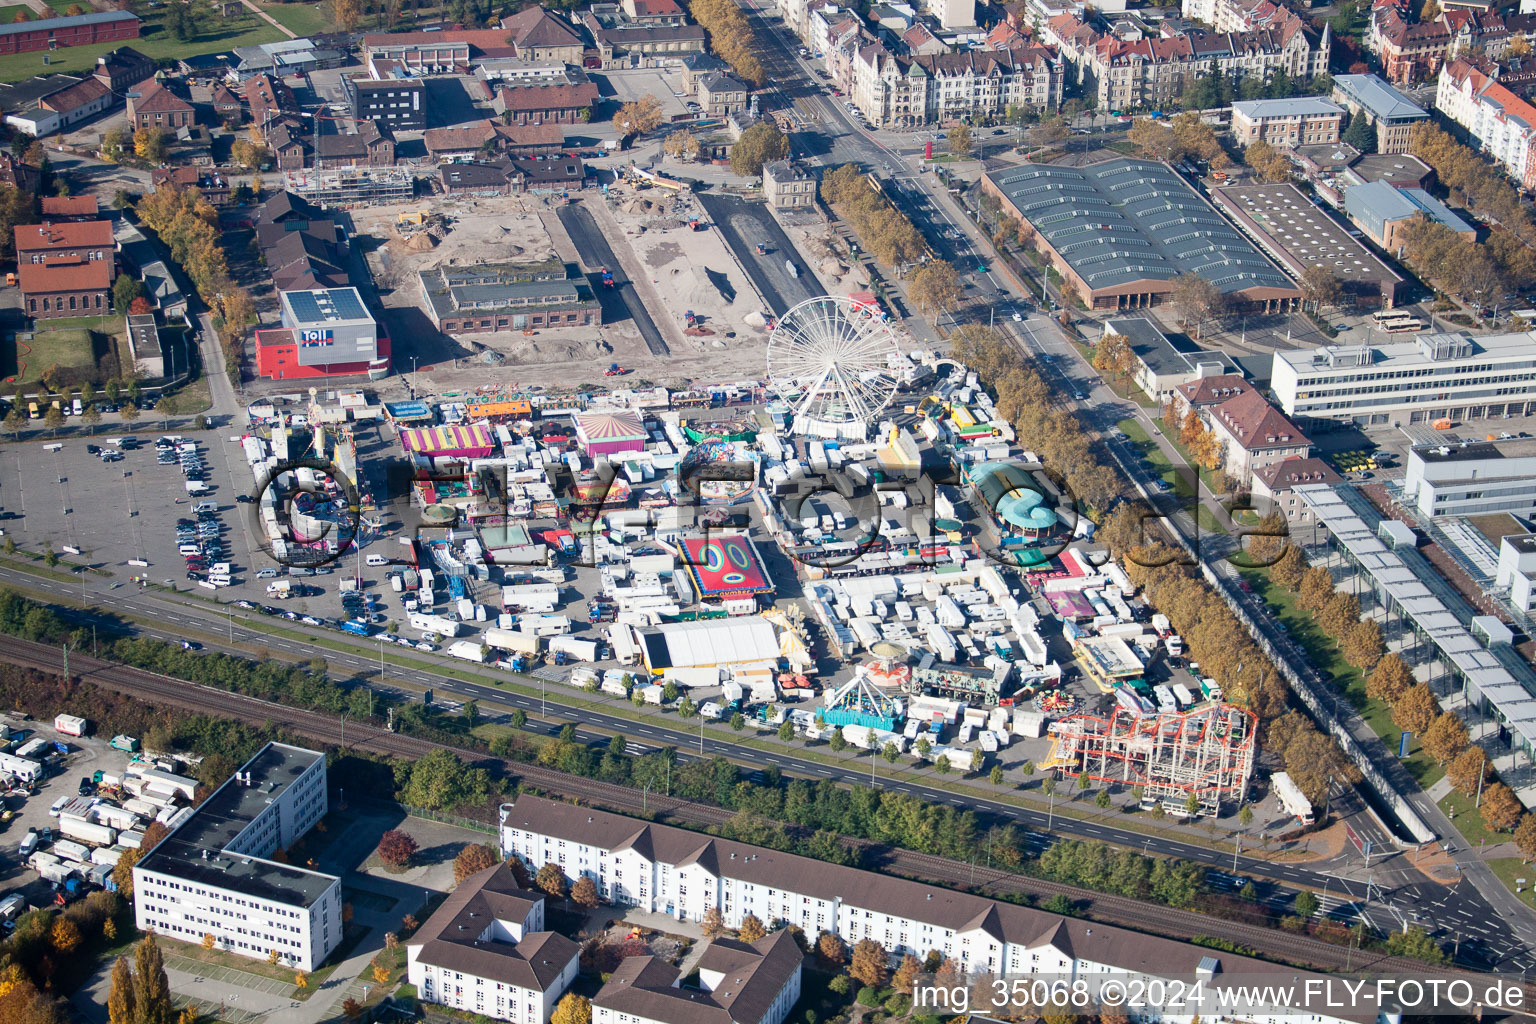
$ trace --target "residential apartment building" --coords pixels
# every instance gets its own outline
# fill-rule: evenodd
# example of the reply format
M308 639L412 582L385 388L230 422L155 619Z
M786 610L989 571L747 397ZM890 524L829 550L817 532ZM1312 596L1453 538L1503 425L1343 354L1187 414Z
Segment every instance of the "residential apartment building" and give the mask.
M1316 513L1295 495L1294 487L1304 484L1336 484L1343 480L1324 459L1314 457L1296 457L1268 464L1254 471L1250 483L1251 503L1262 516L1276 510L1283 512L1290 528L1317 525Z
M1329 101L1315 98L1239 101L1232 103L1231 131L1236 144L1245 147L1257 141L1264 141L1273 146L1291 148L1301 145L1333 144L1339 141L1344 113L1343 108Z
M816 199L817 179L813 171L796 162L788 160L766 162L762 172L764 197L770 207L777 209L801 209L814 207Z
M98 57L93 75L115 93L124 94L133 86L154 76L156 69L156 62L134 49L125 45Z
M466 877L407 942L407 978L423 1001L518 1024L541 1024L548 1021L556 1003L578 974L579 948L569 938L545 929L545 895L519 889L506 862Z
M213 947L254 959L267 959L275 950L279 961L298 970L313 971L340 942L343 927L340 878L270 859L277 850L286 849L316 825L327 811L325 754L280 743L269 743L140 859L133 869L135 926L193 944L213 939Z
M737 927L747 915L800 928L809 937L825 931L851 945L866 937L881 943L890 954L923 956L936 949L964 971L1048 974L1086 978L1106 974L1143 979L1247 974L1289 984L1297 979L1297 969L982 897L916 881L838 865L584 807L526 795L500 808L502 852L535 870L546 863L557 864L570 878L591 877L602 895L616 903L689 921L700 921L708 908L719 907L726 927ZM1364 1010L1306 1007L1313 1024L1395 1024L1401 1017ZM1298 1008L1250 1007L1231 1015L1262 1024L1297 1019ZM1204 1019L1227 1015L1231 1009L1208 1002L1199 1009ZM1162 1021L1186 1023L1193 1014L1187 1009L1183 1014L1162 1013ZM652 1018L628 1010L635 1024Z
M1257 471L1286 460L1307 457L1311 450L1310 441L1295 424L1274 407L1256 390L1249 390L1209 410L1206 419L1211 430L1223 447L1223 466L1229 476L1246 482Z
M1296 16L1265 26L1222 32L1194 29L1179 32L1168 26L1158 35L1134 29L1123 33L1099 28L1082 20L1076 13L1066 12L1047 20L1042 31L1046 42L1059 46L1062 56L1074 64L1079 82L1095 94L1100 109L1177 106L1187 85L1210 70L1213 64L1231 79L1252 78L1267 80L1280 69L1293 79L1309 79L1328 70L1332 31L1326 27L1317 35Z
M1512 439L1412 446L1409 451L1403 484L1403 500L1426 518L1475 515L1505 512L1526 518L1536 513L1536 439Z
M1536 14L1481 10L1455 9L1447 2L1443 11L1428 21L1417 21L1418 5L1410 5L1407 0L1379 0L1373 6L1370 26L1364 41L1366 48L1380 58L1386 78L1397 85L1412 85L1432 79L1446 63L1458 56L1478 56L1496 60L1502 57L1516 39L1536 40Z
M723 73L709 73L699 77L696 88L696 98L704 114L711 117L724 117L742 110L747 107L749 90L747 85L730 75Z
M1533 352L1536 348L1536 332L1471 337L1458 332L1420 334L1407 341L1371 346L1330 346L1318 349L1275 351L1270 385L1284 412L1290 417L1340 420L1363 425L1409 424L1536 414L1536 381L1532 377Z
M1438 77L1435 107L1465 130L1476 146L1526 189L1536 188L1536 108L1466 60L1456 59L1442 68Z
M592 1001L592 1024L782 1024L800 997L803 956L788 929L781 929L750 943L725 937L713 940L698 960L698 987L682 988L679 968L655 956L629 957L622 961Z
M1348 74L1334 76L1333 101L1345 107L1353 117L1364 117L1377 131L1377 152L1385 154L1406 152L1409 147L1409 135L1414 125L1429 118L1429 114L1398 90L1375 74Z
M897 57L877 42L860 46L851 63L850 99L871 123L885 127L909 127L967 116L1000 117L1011 107L1047 111L1060 106L1065 68L1052 47L1032 46L1006 50L975 50L916 57Z

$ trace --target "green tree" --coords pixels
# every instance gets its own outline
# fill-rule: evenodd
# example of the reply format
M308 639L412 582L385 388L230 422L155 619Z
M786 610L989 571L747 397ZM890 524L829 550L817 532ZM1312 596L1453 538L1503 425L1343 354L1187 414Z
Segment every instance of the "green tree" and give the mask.
M788 742L793 740L795 733L793 721L786 717L785 721L781 723L777 733L778 737L781 741Z
M154 933L150 932L137 944L135 955L133 1003L136 1024L170 1024L173 1010L168 980L163 963L163 956L156 941Z
M745 728L746 722L745 716L739 712L735 712L729 720L729 726L733 731L740 732Z
M1315 915L1320 905L1318 897L1308 890L1301 890L1295 897L1293 905L1296 914L1301 917L1309 919Z
M134 299L146 297L146 291L141 281L126 273L119 273L114 283L112 291L113 297L113 308L120 315L126 315Z
M989 775L989 780L992 785L996 786L1000 786L1004 784L1004 773L1001 765L994 765Z
M1350 115L1349 122L1342 135L1342 141L1362 153L1372 153L1376 151L1377 137L1376 130L1362 114Z

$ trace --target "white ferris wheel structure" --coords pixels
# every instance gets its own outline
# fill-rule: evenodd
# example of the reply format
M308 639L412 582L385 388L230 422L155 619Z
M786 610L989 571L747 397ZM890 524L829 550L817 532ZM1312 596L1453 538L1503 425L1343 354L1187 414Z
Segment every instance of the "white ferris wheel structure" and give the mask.
M863 439L896 393L904 360L895 330L877 306L840 296L823 296L805 300L784 313L770 332L767 353L767 381L792 410L794 432L830 438Z

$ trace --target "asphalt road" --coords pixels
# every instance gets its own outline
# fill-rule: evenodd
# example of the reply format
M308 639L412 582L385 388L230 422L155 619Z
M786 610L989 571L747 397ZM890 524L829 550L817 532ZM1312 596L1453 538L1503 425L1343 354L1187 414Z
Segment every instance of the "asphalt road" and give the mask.
M606 267L611 272L614 286L610 289L602 287L600 280L592 280L592 287L602 305L604 322L611 323L624 318L621 309L634 321L651 354L664 357L670 354L669 347L630 281L626 277L618 260L587 210L578 203L559 207L557 214L586 266L596 271Z
M813 269L809 266L763 203L749 202L730 196L702 193L697 197L746 272L767 301L776 317L803 300L827 294ZM785 265L787 260L793 262L799 271L798 276L792 276ZM758 255L755 246L762 242L767 248L766 254Z
M552 684L545 699L503 691L488 683L466 682L425 669L389 667L387 678L434 689L440 702L453 709L470 699L536 713L556 721L540 730L558 728L562 720L601 731L590 738L615 733L629 736L631 753L674 745L681 755L726 756L748 764L771 765L801 777L855 784L874 784L923 799L973 809L1014 821L1034 831L1102 841L1204 864L1237 887L1243 878L1270 879L1279 888L1265 894L1268 899L1287 903L1289 887L1304 886L1327 892L1326 909L1340 917L1365 916L1377 928L1388 932L1405 920L1441 930L1446 939L1460 933L1463 959L1483 967L1520 971L1530 968L1528 948L1470 884L1446 888L1425 882L1368 896L1362 883L1295 865L1271 863L1207 845L1147 836L1094 819L1084 820L1041 813L967 795L963 800L945 790L911 781L878 777L885 763L875 758L831 766L799 758L790 752L772 753L737 745L700 719L698 729L646 724L560 703L565 684ZM343 654L249 629L243 622L247 613L211 607L185 597L178 606L162 595L140 593L124 586L110 590L89 579L87 599L95 607L108 607L166 624L142 632L174 642L191 631L226 639L226 643L258 643L297 658L322 655L334 670L355 673L359 678L376 679L380 662L366 654ZM73 606L82 593L76 584L31 577L11 569L0 569L0 579L49 592ZM336 634L284 621L283 629L336 638Z

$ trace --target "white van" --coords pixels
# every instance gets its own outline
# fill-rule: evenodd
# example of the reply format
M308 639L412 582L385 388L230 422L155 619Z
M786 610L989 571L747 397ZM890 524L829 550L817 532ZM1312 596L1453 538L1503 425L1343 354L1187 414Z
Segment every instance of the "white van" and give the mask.
M231 577L227 574L213 573L208 578L208 582L217 587L227 587L232 585Z
M201 550L198 545L189 543L179 545L177 552L185 556L200 554Z
M196 514L207 512L216 512L218 509L218 504L212 500L200 502L193 506L192 511Z
M377 554L370 554L365 557L365 564L371 567L377 567L390 564L389 559L384 556Z
M232 574L231 564L226 561L214 563L209 572L214 575L219 575L228 576Z
M184 485L185 489L188 494L197 495L205 493L209 490L208 486L204 481L198 480L187 480Z
M71 410L71 414L77 416L81 415L83 411L83 404L80 398L75 398L72 403Z

